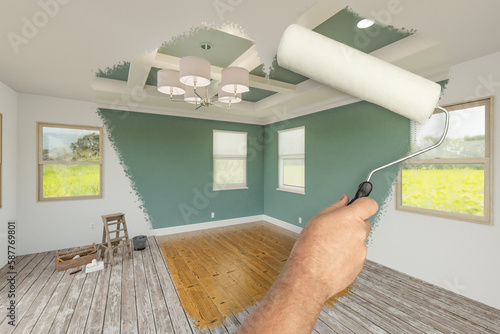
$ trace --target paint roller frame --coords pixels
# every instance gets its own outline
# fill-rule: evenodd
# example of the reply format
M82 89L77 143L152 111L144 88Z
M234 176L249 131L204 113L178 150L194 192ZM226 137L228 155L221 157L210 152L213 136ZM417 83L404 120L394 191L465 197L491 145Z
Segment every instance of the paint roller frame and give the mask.
M364 197L368 197L372 190L373 186L370 180L374 173L414 157L429 151L436 148L442 144L447 135L449 127L449 111L444 108L440 106L435 107L445 113L445 121L443 133L440 139L434 144L428 147L404 157L389 163L376 168L369 173L366 180L360 184L357 191L355 195L349 203L350 205L359 198Z
M361 197L368 197L373 187L369 181L374 173L381 170L436 148L442 144L448 132L449 124L449 111L437 105L442 91L441 87L436 83L339 42L317 33L297 24L292 24L285 31L278 47L277 60L280 66L310 78L325 85L329 86L366 101L371 102L410 119L421 123L430 118L437 108L445 113L446 119L443 133L439 141L432 145L419 151L379 167L371 171L365 181L361 183L354 197L349 204ZM303 47L306 42L309 47Z

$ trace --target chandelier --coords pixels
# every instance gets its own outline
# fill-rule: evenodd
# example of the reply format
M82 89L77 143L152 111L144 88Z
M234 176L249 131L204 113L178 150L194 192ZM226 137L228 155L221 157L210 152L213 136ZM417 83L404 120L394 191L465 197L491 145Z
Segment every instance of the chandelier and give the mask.
M180 59L179 66L179 71L171 69L167 69L159 70L157 74L157 88L159 92L170 95L171 100L176 101L182 101L173 99L173 96L184 95L183 101L196 105L196 109L213 105L216 101L226 104L230 109L231 104L242 102L242 93L249 92L249 70L239 67L228 67L222 70L221 75L221 82L218 87L217 101L208 94L208 87L211 82L211 65L209 61L203 58L194 56L187 56Z

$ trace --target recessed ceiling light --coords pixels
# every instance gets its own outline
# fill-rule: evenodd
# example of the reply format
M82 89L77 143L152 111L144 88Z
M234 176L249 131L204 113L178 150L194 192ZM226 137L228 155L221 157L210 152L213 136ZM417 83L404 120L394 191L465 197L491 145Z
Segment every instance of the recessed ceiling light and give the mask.
M357 23L357 27L361 29L364 29L372 26L375 22L373 20L369 19L363 19Z
M212 45L211 44L207 42L203 42L201 45L201 48L207 51L212 49Z

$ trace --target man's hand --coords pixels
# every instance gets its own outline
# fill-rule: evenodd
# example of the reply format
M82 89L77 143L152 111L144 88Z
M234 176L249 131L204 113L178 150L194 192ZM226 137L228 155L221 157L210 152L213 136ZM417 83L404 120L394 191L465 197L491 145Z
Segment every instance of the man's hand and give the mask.
M344 194L339 201L321 211L309 221L303 230L294 246L289 259L290 265L301 268L305 277L313 284L319 288L318 294L324 293L325 301L351 284L362 268L367 254L366 240L370 232L370 225L368 218L377 212L378 206L375 200L367 197L358 199L348 206L348 197Z
M326 300L344 289L352 282L362 269L367 253L366 240L370 232L370 224L368 220L379 209L376 201L367 197L358 199L348 206L348 197L344 194L339 201L321 211L308 222L294 245L287 263L275 282L264 298L238 330L238 333L256 333L260 334L281 333L310 333Z

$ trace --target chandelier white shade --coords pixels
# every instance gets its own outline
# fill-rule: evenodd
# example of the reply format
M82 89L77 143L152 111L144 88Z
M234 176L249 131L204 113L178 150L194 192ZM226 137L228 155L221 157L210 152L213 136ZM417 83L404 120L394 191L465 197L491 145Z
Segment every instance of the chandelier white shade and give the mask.
M179 59L179 71L170 69L159 70L157 74L157 90L162 93L170 95L171 101L173 95L180 95L184 94L184 101L190 103L198 105L196 111L201 107L207 107L218 104L212 103L213 94L208 95L208 87L211 83L211 65L209 61L203 58L194 56L187 56ZM228 104L230 109L232 103L238 103L242 101L242 94L249 91L250 76L248 69L237 67L229 67L221 70L221 82L218 87L218 102Z
M208 89L205 85L205 87L198 87L196 88L196 92L194 91L194 87L190 86L186 86L186 91L184 95L184 101L189 103L196 104L200 104L204 102L208 97L207 98L208 93Z
M205 59L200 57L190 56L185 57L181 58L179 63L180 69L180 82L188 86L204 87L210 84L211 69L211 65L209 61Z
M185 93L185 89L179 80L179 71L167 69L157 71L157 87L158 91L165 94L176 95L181 95Z
M249 91L249 72L247 69L239 67L229 67L222 70L222 90L229 93L244 93Z
M222 84L219 84L218 89L218 101L224 103L230 103L228 104L238 103L242 101L240 93L229 93L222 90Z

